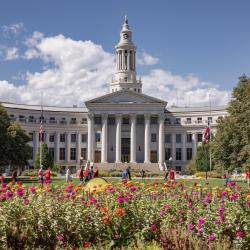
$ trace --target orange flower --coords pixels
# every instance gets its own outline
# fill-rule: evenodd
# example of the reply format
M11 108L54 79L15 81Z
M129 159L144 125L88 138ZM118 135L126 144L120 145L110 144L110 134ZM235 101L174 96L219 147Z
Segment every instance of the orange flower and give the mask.
M104 217L102 218L104 223L107 224L109 223L109 216L107 214L106 216L102 216Z
M33 180L34 180L34 176L30 176L30 179Z
M100 208L100 211L103 213L107 213L108 211L108 207L107 206L105 207Z
M125 215L126 211L125 212L125 208L117 208L115 211L115 215L119 217L123 217L121 216Z

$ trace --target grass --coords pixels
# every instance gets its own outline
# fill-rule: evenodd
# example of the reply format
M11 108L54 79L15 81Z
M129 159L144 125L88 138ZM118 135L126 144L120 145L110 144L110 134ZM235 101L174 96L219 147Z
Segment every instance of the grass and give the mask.
M205 187L206 183L209 183L209 187L213 187L217 186L222 187L224 186L225 182L223 179L212 178L207 180L203 179L191 179L187 181L185 181L185 185L190 186L194 185L194 183L197 183ZM38 179L32 180L28 177L23 177L18 179L23 182L26 186L31 186L32 184L36 184L37 186L37 180ZM65 182L65 178L63 177L56 177L52 179L52 181L53 185L60 186L64 184ZM149 178L144 180L145 183L164 182L163 178ZM109 177L105 177L105 178L108 182L113 181L111 182L116 182L121 181L121 178ZM242 186L243 189L247 189L247 183L242 181L237 181L236 184ZM74 184L78 184L80 182L78 178L73 178L73 180ZM141 182L141 178L132 178L132 180ZM5 182L9 182L13 179L9 178L5 178ZM183 180L177 180L177 182L182 181L183 183Z

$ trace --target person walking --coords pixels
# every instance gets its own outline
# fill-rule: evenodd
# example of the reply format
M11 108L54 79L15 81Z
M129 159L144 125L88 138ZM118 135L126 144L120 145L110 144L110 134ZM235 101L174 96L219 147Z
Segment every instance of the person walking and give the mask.
M65 178L66 176L66 182L70 182L71 180L70 174L70 170L68 166L66 169L66 173Z
M168 180L169 170L170 169L166 168L165 173L164 180L167 181Z
M12 173L12 179L13 183L17 182L17 171L15 168Z
M93 178L97 178L99 176L99 172L98 167L96 167L93 173Z
M130 169L131 167L129 165L126 171L127 171L128 180L131 180L131 174Z
M86 164L85 174L84 172L85 178L85 183L88 182L89 170L88 164L87 166Z
M250 187L250 166L246 172L246 178L249 189Z
M50 183L51 181L51 170L49 167L45 172L45 181L46 183Z
M175 173L173 169L174 168L171 168L169 174L170 181L171 180L175 180Z
M93 167L92 165L88 172L88 180L91 180L93 178L94 170L93 172Z
M83 168L81 165L79 171L79 176L80 182L83 182L84 173L83 172Z
M142 182L144 182L145 174L145 173L144 169L141 169L140 173Z
M38 172L38 183L39 181L42 185L43 187L44 175L43 166L41 166Z

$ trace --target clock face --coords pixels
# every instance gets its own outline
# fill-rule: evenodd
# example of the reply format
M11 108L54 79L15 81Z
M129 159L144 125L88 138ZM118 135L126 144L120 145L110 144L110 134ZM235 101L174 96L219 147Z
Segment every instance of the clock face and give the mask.
M128 39L128 34L123 34L123 38L126 39Z

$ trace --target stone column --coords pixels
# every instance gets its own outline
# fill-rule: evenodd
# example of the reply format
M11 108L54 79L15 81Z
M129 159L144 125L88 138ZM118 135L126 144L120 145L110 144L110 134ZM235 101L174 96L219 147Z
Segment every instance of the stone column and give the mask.
M60 133L56 132L55 137L55 161L58 162L60 161Z
M131 132L130 145L130 162L132 163L136 163L136 116L137 115L133 114L129 117L131 117L131 130L130 134Z
M80 163L81 151L81 134L79 131L77 134L77 147L76 152L77 150L76 154L77 152L76 159L79 164Z
M50 135L47 131L46 133L46 137L45 140L46 138L46 143L49 148L49 137Z
M39 141L39 133L35 131L33 131L33 160L37 159L36 158L36 154L38 153Z
M87 154L87 157L88 161L93 162L93 121L94 117L93 114L88 114L87 122L88 124L88 140L87 145L88 147L87 152L88 150Z
M159 129L159 140L158 157L158 161L159 163L163 163L164 161L164 150L165 146L163 145L165 145L164 140L164 117L163 115L159 115L158 117Z
M127 58L127 70L130 70L130 52L128 49Z
M124 50L122 50L122 59L121 57L122 61L122 69L124 72L125 66L125 62L124 57L125 59L124 53L125 55Z
M70 150L71 140L71 136L70 132L67 132L66 135L66 161L68 162L72 161L70 159Z
M186 141L187 135L188 134L184 133L182 135L182 160L185 164L186 160Z
M192 151L193 158L196 154L197 150L197 137L196 133L193 133L192 136L192 149L193 153Z
M102 146L101 151L101 161L102 163L106 163L107 161L107 123L108 117L107 115L103 115L102 118L102 125L101 142Z
M144 154L144 163L150 163L150 142L151 144L150 137L150 115L146 114L144 117L145 123L145 133L144 138L145 140L144 151L145 149Z
M116 161L117 163L121 162L121 115L119 114L117 115L116 116Z
M176 160L176 135L177 134L173 133L171 135L172 144L171 142L171 151L172 161L175 162Z

